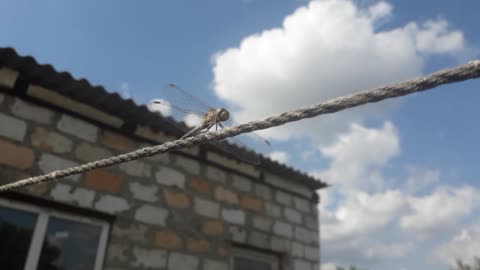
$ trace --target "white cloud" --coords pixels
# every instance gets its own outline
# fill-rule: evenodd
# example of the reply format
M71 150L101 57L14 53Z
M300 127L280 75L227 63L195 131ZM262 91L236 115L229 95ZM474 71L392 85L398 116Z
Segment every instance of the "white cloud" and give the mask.
M392 158L400 152L399 138L395 126L390 122L385 122L382 128L368 128L355 124L351 124L349 132L338 135L335 142L328 146L320 147L320 152L331 160L328 170L322 171L317 171L316 175L325 181L337 185L352 188L367 188L371 186L377 189L381 189L385 183L378 170L383 166Z
M244 38L238 46L216 53L213 59L213 69L214 77L212 85L217 95L232 105L235 119L238 123L293 109L300 106L313 104L358 90L398 81L420 74L424 64L425 54L455 52L463 48L463 37L460 32L449 30L445 20L432 20L420 26L415 23L410 23L405 26L377 32L374 25L380 20L391 15L392 6L385 2L380 2L364 9L358 8L352 1L344 0L310 1L306 6L299 8L285 18L281 26L254 34ZM367 106L270 129L262 132L264 136L277 139L302 138L306 136L319 143L329 143L339 131L345 131L352 122L360 123L368 116L380 117L387 106L383 105Z
M411 23L407 25L406 29L411 31L412 36L416 38L416 46L419 51L430 53L442 53L455 52L464 49L464 42L463 33L460 31L450 31L448 28L448 22L445 20L439 19L441 20L429 20L423 25L423 29L419 28L415 23Z
M383 18L390 15L392 11L392 6L389 4L383 1L382 1L373 5L368 8L369 16L374 21L378 19Z
M162 99L152 99L147 105L149 110L153 112L157 112L163 115L164 116L170 116L172 113L172 108L169 102Z
M401 228L407 231L415 233L419 236L426 237L430 236L435 233L449 229L460 221L460 219L471 213L478 201L479 191L473 188L468 186L456 188L444 186L440 186L434 190L431 194L420 197L415 197L409 196L407 200L409 205L410 211L400 219L400 224Z
M405 181L405 192L410 193L408 194L413 194L426 188L431 186L439 181L440 175L440 169L433 169L425 168L418 166L411 165L406 167L408 174L407 178Z
M480 222L473 224L466 228L462 229L448 242L441 245L433 250L430 254L429 259L435 261L446 263L451 265L455 264L456 259L461 259L465 263L472 264L475 256L480 256L479 252L480 250Z
M122 82L119 89L120 94L124 99L128 99L132 97L131 94L130 87L128 82Z
M289 158L287 153L283 151L272 151L269 155L269 156L271 159L276 161L282 163L286 164L287 163Z
M335 264L331 263L324 263L326 264L322 264L320 269L323 270L337 270L337 266Z
M402 210L406 206L406 202L402 193L397 190L388 190L385 192L371 195L364 192L351 192L347 197L346 201L341 204L333 213L323 212L327 216L322 216L322 238L326 241L339 241L356 236L360 236L364 237L371 233L380 229L385 225L393 220Z
M364 249L364 253L366 258L372 259L376 258L395 257L400 257L404 256L414 249L414 245L411 241L406 243L400 243L386 244L382 243L373 245Z

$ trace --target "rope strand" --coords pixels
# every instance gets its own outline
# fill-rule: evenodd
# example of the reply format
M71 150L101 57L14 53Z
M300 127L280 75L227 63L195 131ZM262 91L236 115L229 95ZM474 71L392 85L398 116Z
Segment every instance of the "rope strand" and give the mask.
M366 104L406 95L431 89L441 85L463 81L480 77L480 60L475 60L455 68L439 71L426 76L387 86L359 92L351 95L340 97L315 105L306 107L272 116L261 120L257 120L219 131L214 131L200 134L196 136L164 143L159 145L142 148L128 153L88 163L82 165L61 170L57 170L50 173L25 179L0 186L0 192L6 191L53 180L71 175L82 173L95 169L109 166L155 155L214 140L218 140L257 130L269 128L277 126L307 118L310 118L324 114L328 114Z

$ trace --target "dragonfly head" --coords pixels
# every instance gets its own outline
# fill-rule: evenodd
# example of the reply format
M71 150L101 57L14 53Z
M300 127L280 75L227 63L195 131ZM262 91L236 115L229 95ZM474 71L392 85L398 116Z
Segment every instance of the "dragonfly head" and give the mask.
M225 109L224 108L220 108L219 110L218 108L217 116L219 120L223 122L223 121L227 121L229 118L229 112Z

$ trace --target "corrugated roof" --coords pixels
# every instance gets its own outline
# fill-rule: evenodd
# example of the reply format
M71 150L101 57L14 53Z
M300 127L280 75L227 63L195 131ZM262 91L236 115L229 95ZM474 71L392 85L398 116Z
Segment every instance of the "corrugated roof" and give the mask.
M85 79L77 79L67 72L58 72L52 65L46 64L39 64L32 56L19 56L13 48L0 48L0 67L4 66L19 72L19 79L29 84L39 85L72 99L93 107L99 110L122 119L128 125L144 125L156 130L162 131L177 136L181 136L181 131L170 124L173 119L162 117L155 113L150 112L145 105L139 105L130 99L124 99L118 94L107 91L104 87L91 85L89 81ZM261 155L261 166L273 174L281 175L284 178L301 183L309 187L317 189L328 186L326 184L310 176L291 167L281 164ZM240 151L248 151L235 145L232 145Z

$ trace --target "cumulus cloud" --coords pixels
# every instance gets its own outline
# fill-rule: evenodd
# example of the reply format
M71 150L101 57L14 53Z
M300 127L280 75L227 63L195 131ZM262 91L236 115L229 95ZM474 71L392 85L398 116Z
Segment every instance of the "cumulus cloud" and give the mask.
M407 231L413 232L420 236L429 236L442 230L450 229L453 225L457 224L460 219L471 213L478 201L479 191L472 187L468 186L457 188L445 186L440 186L434 190L431 194L420 197L408 197L408 201L410 209L409 213L403 216L400 221L401 228Z
M364 192L351 192L344 203L331 213L324 213L328 215L323 217L322 230L322 238L327 241L332 240L337 241L357 235L367 236L368 234L376 231L394 219L406 205L406 201L402 193L397 190L388 190L381 193L377 193L372 195Z
M128 82L122 82L120 85L119 91L121 96L125 99L128 99L132 97L131 94L130 87Z
M425 189L426 188L430 187L434 184L438 183L441 174L439 169L424 168L420 166L408 165L406 168L408 175L405 181L405 186L404 188L406 192L410 194L414 194Z
M368 265L389 258L405 256L416 248L415 241L449 230L464 217L472 212L475 207L478 191L472 187L456 187L442 186L431 191L425 190L440 181L441 174L439 170L413 165L405 166L406 178L397 181L404 184L391 189L392 183L386 181L382 171L391 159L398 155L400 148L400 141L395 126L390 122L385 122L382 126L369 128L352 123L348 132L339 134L333 143L320 147L320 152L329 159L329 165L326 170L313 173L334 184L330 189L321 191L321 203L319 207L322 222L321 233L323 247L323 258L328 262L339 264L357 263L363 265ZM395 236L405 235L396 239L391 235L393 231ZM416 193L423 190L420 196Z
M163 115L164 116L171 116L172 112L172 108L170 103L168 101L161 99L152 99L147 105L150 111L159 113Z
M399 138L395 126L390 122L385 122L383 126L379 128L367 128L356 124L352 124L348 132L339 134L336 140L330 145L320 147L320 152L331 161L328 169L324 171L318 171L314 174L327 182L340 186L344 186L350 188L367 188L370 186L379 189L384 186L384 182L378 170L394 157L400 152Z
M475 256L479 257L480 245L480 222L476 222L478 223L473 224L466 228L460 230L451 240L447 242L442 244L431 252L429 258L430 260L444 263L454 265L457 259L461 259L465 263L472 264Z
M366 258L376 258L395 257L399 257L404 256L410 252L414 247L414 245L411 241L406 243L400 243L386 244L382 243L373 245L364 249L364 253Z
M287 153L283 151L272 151L269 155L269 156L271 159L281 163L287 163L289 158Z
M406 28L416 40L416 46L419 51L437 53L445 53L459 51L464 48L464 39L462 31L448 31L448 22L445 20L429 20L423 25L423 29L418 27L416 23L409 23Z
M236 121L241 122L320 102L359 90L398 81L420 74L424 64L426 55L434 53L451 53L463 49L463 37L461 32L450 29L446 20L431 20L422 25L412 22L402 27L379 31L374 27L379 21L391 15L393 7L384 1L365 8L358 8L354 2L346 0L310 1L306 6L299 8L285 18L281 26L250 35L244 38L239 45L216 53L213 58L213 79L212 86L218 96L232 106ZM367 117L381 115L386 106L377 104L291 124L263 131L264 136L277 139L301 138L308 137L319 143L329 143L339 131L346 131L352 122L360 123Z

